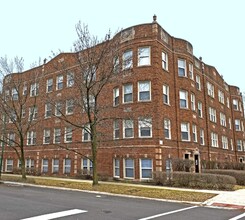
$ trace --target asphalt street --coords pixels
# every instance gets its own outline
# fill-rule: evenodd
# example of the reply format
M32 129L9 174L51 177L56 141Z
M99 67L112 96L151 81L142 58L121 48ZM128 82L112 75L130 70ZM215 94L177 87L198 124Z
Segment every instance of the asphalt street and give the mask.
M123 197L91 193L75 191L26 186L6 184L0 184L0 220L47 220L49 219L84 220L148 220L153 219L158 220L162 219L167 220L179 220L177 219L186 220L208 220L236 220L241 219L245 220L244 210L217 209L192 205L188 204L160 201L145 199Z

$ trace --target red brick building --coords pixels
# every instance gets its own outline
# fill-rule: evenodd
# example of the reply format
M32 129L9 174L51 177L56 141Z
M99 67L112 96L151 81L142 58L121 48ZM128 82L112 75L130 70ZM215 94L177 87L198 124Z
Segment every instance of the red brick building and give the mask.
M99 103L111 107L105 116L121 116L116 119L110 120L101 131L103 139L100 143L98 151L98 172L115 178L136 179L150 179L153 171L165 171L167 160L177 158L195 160L192 170L199 173L205 162L245 162L244 111L242 97L238 87L227 84L215 68L205 63L201 59L194 56L192 46L188 41L171 36L155 20L151 23L138 25L123 30L110 40L120 39L120 55L116 63L121 65L114 78L103 90L103 99ZM23 85L19 85L23 92L18 98L23 97L26 89L30 89L24 117L28 118L28 110L33 105L32 101L35 97L35 116L39 120L26 137L25 144L26 167L34 169L44 175L68 175L75 176L82 170L92 170L92 164L88 158L91 154L89 136L86 131L73 130L71 126L59 118L58 112L47 103L50 97L65 108L65 113L76 120L83 117L83 112L73 111L70 100L75 98L77 90L71 76L76 72L77 65L74 53L62 53L43 65L11 77L22 77ZM20 165L16 154L10 146L5 146L3 172L11 172ZM64 72L56 71L53 67L55 63L61 63L65 61L69 64ZM4 92L14 99L16 91L6 86ZM7 120L6 126L7 136L11 136L11 123ZM68 146L80 152L68 151L58 145ZM32 82L34 74L38 81ZM5 86L8 81L5 77Z

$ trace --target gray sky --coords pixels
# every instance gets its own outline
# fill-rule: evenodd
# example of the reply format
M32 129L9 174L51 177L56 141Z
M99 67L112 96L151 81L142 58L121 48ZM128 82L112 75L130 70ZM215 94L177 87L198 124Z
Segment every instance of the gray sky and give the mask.
M25 61L25 69L29 68L30 64L41 59L47 58L51 55L51 51L57 52L59 50L66 52L70 51L73 43L76 39L75 25L79 20L88 25L91 33L102 39L109 30L113 33L120 29L144 23L148 23L152 22L152 15L157 14L157 21L170 35L187 40L193 45L194 51L194 55L198 57L202 56L204 62L210 65L215 66L219 73L223 75L225 80L229 84L239 86L241 91L245 93L245 73L243 69L245 63L244 59L245 45L245 0L239 0L150 0L125 0L121 1L109 0L41 0L0 0L0 56L7 55L9 59L15 56L23 57Z

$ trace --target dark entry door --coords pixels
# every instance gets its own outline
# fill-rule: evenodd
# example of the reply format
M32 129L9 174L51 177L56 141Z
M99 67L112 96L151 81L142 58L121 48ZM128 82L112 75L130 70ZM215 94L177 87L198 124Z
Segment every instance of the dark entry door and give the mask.
M197 154L194 155L195 165L195 172L198 173L199 173L199 155Z

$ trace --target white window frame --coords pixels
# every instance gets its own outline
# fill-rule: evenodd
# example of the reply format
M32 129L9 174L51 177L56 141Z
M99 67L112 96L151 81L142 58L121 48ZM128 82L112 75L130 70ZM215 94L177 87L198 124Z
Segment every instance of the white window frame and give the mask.
M151 81L139 81L138 84L138 101L143 102L151 101ZM142 93L146 93L148 94L149 92L149 98L145 99L147 98L142 98L141 94L144 94Z
M184 141L190 141L190 124L186 122L182 122L180 126L181 126L181 140ZM186 139L184 136L184 135L188 137Z
M198 75L196 75L196 86L197 90L201 91L201 77Z
M220 112L220 124L221 126L226 127L226 115L224 113Z
M151 65L151 50L150 46L146 46L138 48L138 66L147 66Z
M114 139L119 139L120 137L120 131L119 120L117 119L116 118L113 122L113 139L116 140Z
M90 142L91 140L90 126L89 125L85 125L83 129L82 130L82 141L85 142Z
M30 121L37 120L38 109L37 106L32 106L34 107L30 107L29 110L29 116L28 120Z
M12 100L14 101L18 100L19 94L18 96L18 92L16 88L12 88Z
M179 93L179 98L180 98L179 100L180 104L180 108L183 109L188 109L188 91L182 90L180 90Z
M169 86L165 84L163 86L163 103L169 105L170 105L169 92Z
M239 109L238 100L237 99L233 99L232 104L233 102L233 109L236 111L240 110Z
M52 107L51 103L46 103L45 106L45 118L50 118L52 115Z
M123 61L122 69L125 70L129 69L133 67L133 52L131 49L129 50L124 51L123 55L122 56L122 63Z
M59 164L60 162L58 158L54 158L53 160L52 158L52 173L59 173Z
M152 119L150 118L140 117L138 120L138 127L139 137L142 138L151 138L152 136ZM150 134L148 135L142 135L142 131L145 130L146 128L148 132L148 129Z
M62 90L63 88L63 82L64 78L63 75L58 75L56 78L56 90Z
M45 159L42 159L42 173L48 173L48 164L49 166L48 162L49 162L47 158L43 158ZM47 161L47 165L46 163Z
M224 104L224 92L223 92L220 90L218 90L218 99L220 103Z
M30 97L38 96L39 92L39 84L37 83L33 83L32 85L31 83L30 92Z
M71 158L65 158L63 161L63 173L66 174L71 174L71 170L72 162ZM68 162L70 163L67 163Z
M205 145L205 140L204 137L205 139L204 134L204 129L200 129L200 145Z
M133 101L133 85L132 83L128 83L128 84L123 85L123 103L132 103Z
M51 130L49 129L44 129L43 134L43 144L50 144L51 142Z
M228 138L226 136L222 136L222 148L224 149L228 149Z
M73 87L74 83L74 73L72 72L68 72L67 75L67 85L68 89L69 87Z
M217 121L216 113L216 109L215 109L211 107L209 107L209 120L212 122L216 123Z
M162 51L162 68L167 71L168 71L168 54L166 52Z
M200 118L203 118L203 111L202 106L202 102L199 101L197 105L198 115Z
M64 142L67 143L71 143L72 141L72 137L73 131L71 127L65 127Z
M117 87L113 89L113 106L118 106L119 105L119 101L120 93L119 87Z
M74 110L74 99L69 99L67 100L66 101L66 115L70 115L73 114Z
M217 133L211 132L211 146L214 147L218 148L219 147L218 140L218 134Z
M187 77L186 64L186 60L182 59L178 59L178 76L183 77Z
M235 131L241 131L241 121L239 119L235 119Z
M56 144L61 143L61 128L54 128L54 134L53 143Z
M192 126L192 134L193 142L197 142L197 127L194 123Z
M196 104L195 99L195 94L193 93L192 92L190 96L191 102L191 110L194 111L196 110L196 105L195 102Z
M207 82L207 91L209 96L213 98L214 98L214 85L209 82Z
M114 158L113 161L113 177L118 178L120 178L120 158Z
M123 138L127 139L128 138L133 138L134 136L134 121L130 119L124 119L123 122ZM127 132L128 134L127 130L129 130L131 134L130 136L127 136Z
M153 160L149 158L143 158L141 159L140 160L140 179L144 180L148 180L152 179L153 167ZM143 161L148 161L150 162L150 166L145 166L143 163ZM144 171L146 171L148 174L149 170L151 175L146 175L145 177Z
M243 151L242 140L237 140L237 144L236 142L237 146L237 151L240 151L238 152Z
M31 145L35 145L36 143L36 132L34 131L30 131L28 132L27 133L27 145L30 146Z
M62 102L61 101L57 101L55 104L55 116L61 116L62 114Z
M124 178L129 179L134 179L135 175L135 166L134 162L135 163L134 159L130 158L125 158L124 161ZM129 175L127 174L128 172L126 171L131 171L133 175ZM132 162L132 164L130 164L127 163L130 161L130 163Z
M9 158L7 158L6 161L5 172L13 172L13 159Z
M46 93L48 93L52 92L53 88L53 78L49 78L48 80L47 78L46 85Z
M191 80L194 80L194 76L193 65L192 63L189 63L189 76Z
M171 123L170 119L166 118L164 120L164 138L167 139L171 139Z
M88 158L81 158L81 169L82 169L84 174L87 174L92 175L93 173L93 165L92 161Z

